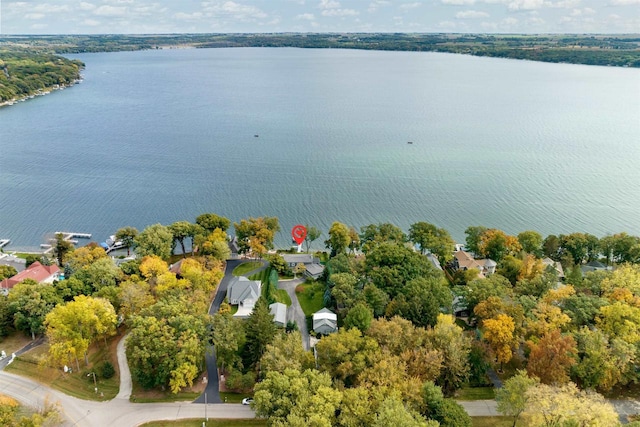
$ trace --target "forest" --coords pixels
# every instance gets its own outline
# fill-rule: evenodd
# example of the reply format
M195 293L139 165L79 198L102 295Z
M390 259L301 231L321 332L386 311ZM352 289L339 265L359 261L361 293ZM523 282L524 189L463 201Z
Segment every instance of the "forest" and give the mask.
M0 45L0 104L7 101L23 99L29 96L42 94L55 88L68 86L80 79L80 73L85 64L78 60L71 60L52 54L3 49Z
M45 36L0 36L0 48L20 49L35 52L41 51L59 54L89 52L102 52L180 47L213 48L250 47L342 48L347 49L444 52L547 62L630 67L640 67L640 38L636 35L509 35L473 34L340 33L274 33L270 34L180 34L158 35L67 35Z
M80 371L90 363L86 357L91 346L102 346L120 327L129 331L127 354L134 382L145 389L168 389L175 394L192 385L205 370L204 355L211 342L228 389L253 394L256 414L275 426L387 426L393 420L407 426L471 426L471 420L455 399L472 388L495 395L499 410L519 425L535 426L564 425L620 425L616 412L603 396L635 395L640 374L640 238L623 232L599 238L585 232L545 236L529 229L516 235L481 226L467 227L464 247L475 267L463 268L463 259L448 231L423 221L412 224L407 232L390 223L371 224L357 229L336 221L326 232L308 224L307 249L322 241L328 251L315 253L325 263L325 276L296 291L300 300L308 289L322 289L321 305L338 314L338 332L326 335L309 332L317 341L312 352L304 350L298 324L276 327L267 305L273 300L268 291L259 298L248 320L234 317L232 308L226 301L212 317L206 312L228 260L231 220L212 213L199 215L194 222L180 221L168 225L154 224L140 232L131 226L119 229L115 237L138 256L131 259L112 259L95 243L76 249L59 235L52 258L31 255L28 262L56 263L64 269L64 279L48 285L25 280L0 299L0 334L4 336L17 332L48 337L50 366L69 365ZM239 253L251 260L266 260L282 280L291 280L291 272L272 242L280 227L276 217L258 217L233 223ZM10 267L2 267L0 279L16 274ZM182 259L179 272L168 265ZM496 376L505 386L494 390Z

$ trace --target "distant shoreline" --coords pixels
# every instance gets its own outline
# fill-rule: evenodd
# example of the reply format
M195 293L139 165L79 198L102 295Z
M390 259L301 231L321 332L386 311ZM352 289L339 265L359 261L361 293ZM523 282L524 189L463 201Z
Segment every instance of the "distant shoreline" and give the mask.
M68 84L57 85L38 90L35 94L25 95L21 97L5 101L0 103L0 108L13 106L18 103L27 101L27 100L36 98L36 97L48 95L55 91L63 90L67 88L71 87L82 82L82 79L78 79Z

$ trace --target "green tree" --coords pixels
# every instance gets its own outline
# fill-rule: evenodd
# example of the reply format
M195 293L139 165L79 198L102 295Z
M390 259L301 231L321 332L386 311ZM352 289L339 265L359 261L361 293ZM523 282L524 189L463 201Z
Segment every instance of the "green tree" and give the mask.
M475 254L480 254L479 245L481 236L488 229L483 226L470 226L464 231L467 236L465 240L465 246L467 250Z
M313 226L306 225L307 233L305 237L306 248L306 252L309 252L310 245L321 236L322 233L321 230Z
M428 251L437 256L439 261L444 264L452 259L455 242L451 237L447 230L439 228L432 224L425 222L419 222L411 225L409 232L409 239L420 248L422 255Z
M142 257L150 255L155 255L163 259L167 259L170 257L172 248L173 236L168 228L160 224L154 224L144 229L141 233L136 236L134 240L138 256Z
M337 255L345 252L350 243L349 228L345 224L338 222L334 222L330 228L328 233L329 237L325 242L326 247L331 250L331 258Z
M74 250L73 244L64 239L64 235L61 233L55 234L54 254L56 257L59 266L62 267L64 264L65 258L68 253Z
M543 255L542 248L543 240L542 235L535 231L529 230L519 233L517 236L519 242L525 252L532 254L539 258Z
M115 264L111 258L100 258L85 268L75 273L73 277L77 278L83 282L86 288L91 289L94 293L105 287L116 286L123 277L123 273Z
M276 334L277 329L273 321L273 316L270 312L269 308L265 299L261 297L257 301L251 314L245 323L246 344L243 351L243 360L245 368L249 370L260 370L259 362L267 348L267 345L271 344Z
M16 285L8 295L9 309L13 316L15 328L31 335L32 339L35 339L35 335L45 333L45 318L50 311L58 304L62 301L58 295L54 287L44 284L40 284L31 279L28 279Z
M255 390L253 407L257 416L268 418L270 425L275 425L298 427L310 426L321 427L330 427L335 424L335 415L340 403L342 394L333 387L329 375L313 370L300 371L292 369L287 369L282 373L275 371L268 372L265 379L255 386Z
M127 226L117 230L115 236L117 241L120 241L127 249L127 255L130 256L130 248L134 245L136 237L139 233L137 229L133 227Z
M406 407L400 399L396 397L389 397L382 402L379 411L373 424L373 427L386 427L390 426L401 427L430 427L437 426L438 423L428 422L417 413Z
M186 251L184 241L186 238L193 235L193 224L187 221L178 221L169 225L168 229L171 233L176 241L180 244L183 256L186 257Z
M212 325L212 341L214 345L218 366L224 371L230 368L241 369L242 363L240 353L246 342L246 335L244 326L241 320L233 317L230 311L224 312L220 311L213 316Z
M370 325L373 318L373 313L371 309L364 303L358 303L349 310L344 320L344 326L347 328L356 328L363 332L366 332Z
M199 215L196 219L196 224L200 225L202 228L210 233L214 231L217 228L221 229L221 230L226 232L231 225L231 221L227 218L218 215L213 213L207 213Z
M234 223L240 252L243 253L250 251L260 256L268 249L273 248L273 240L276 232L280 230L279 222L277 217L259 217L257 218L242 219L239 223Z
M463 288L461 293L467 308L472 314L476 305L492 296L502 298L512 295L512 290L511 285L506 278L498 274L494 274L484 279L477 279L470 282L467 287Z
M0 265L0 281L6 279L4 278L9 278L14 276L18 273L16 269L12 266L6 265Z
M288 369L294 369L298 371L302 371L313 368L314 362L313 353L305 351L302 345L302 338L299 331L294 331L290 333L278 333L271 344L268 344L260 362L261 369L266 373L274 371L283 373Z
M435 326L438 316L442 312L450 312L452 306L453 296L444 278L436 276L427 278L421 277L409 281L403 289L404 302L401 306L400 310L401 316L411 321L418 326Z
M433 348L439 349L443 355L443 368L437 380L437 382L442 388L445 395L450 395L465 382L468 377L469 371L469 367L467 362L471 344L471 339L463 334L462 329L455 324L453 316L450 315L440 314L436 326L427 331L427 339Z
M363 252L367 253L381 243L388 243L403 244L407 239L407 237L399 227L389 223L383 223L379 224L372 224L361 227L360 241L361 243Z
M527 390L532 387L538 384L538 380L534 378L530 378L525 371L519 370L517 374L505 381L504 386L496 390L497 411L506 416L511 416L514 418L513 423L513 427L515 427L518 419L527 406Z
M559 237L555 235L548 235L544 240L542 246L543 254L548 257L555 261L560 261L561 257L563 253L561 246L561 242Z

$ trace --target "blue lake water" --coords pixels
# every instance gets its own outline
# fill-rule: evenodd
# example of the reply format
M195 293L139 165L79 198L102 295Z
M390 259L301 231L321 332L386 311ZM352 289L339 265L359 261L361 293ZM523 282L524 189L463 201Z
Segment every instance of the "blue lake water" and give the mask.
M334 219L357 227L371 223L392 222L406 230L415 221L429 221L449 230L458 241L469 224L496 227L513 234L531 228L544 234L580 231L601 235L623 231L640 235L640 70L544 63L432 53L247 48L237 49L168 50L77 55L87 64L82 84L0 110L0 237L13 240L10 250L39 244L47 233L64 230L92 233L99 242L122 226L131 225L141 229L150 224L194 219L200 213L215 212L236 221L251 216L277 216L283 229L275 243L287 247L291 227L298 223L314 225L326 232Z

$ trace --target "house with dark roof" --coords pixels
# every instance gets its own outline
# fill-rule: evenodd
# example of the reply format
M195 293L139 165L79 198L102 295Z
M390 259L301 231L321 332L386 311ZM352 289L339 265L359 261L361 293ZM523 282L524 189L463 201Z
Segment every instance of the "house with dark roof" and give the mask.
M0 288L5 294L17 284L27 279L32 279L39 283L44 283L51 284L60 277L60 268L56 265L46 266L37 261L36 261L24 270L12 277L3 280L0 284Z
M321 264L319 259L310 254L282 254L282 257L290 268L293 269L299 264L304 264L306 269L304 275L313 279L316 280L321 277L325 267Z
M233 277L230 282L227 289L227 299L230 305L238 305L238 310L234 316L235 317L245 318L250 315L256 302L261 294L261 282L250 280L242 275L238 277Z
M337 315L327 308L324 308L314 313L313 314L313 331L317 333L323 334L327 334L332 333L337 331Z

